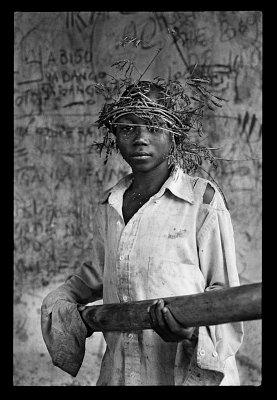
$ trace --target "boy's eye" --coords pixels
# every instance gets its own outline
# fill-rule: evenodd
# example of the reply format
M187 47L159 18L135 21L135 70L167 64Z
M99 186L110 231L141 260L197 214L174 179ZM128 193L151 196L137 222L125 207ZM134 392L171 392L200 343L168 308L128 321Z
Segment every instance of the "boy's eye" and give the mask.
M155 126L149 126L148 130L149 130L150 133L158 133L159 131L159 127Z
M134 130L134 127L130 125L124 125L126 126L122 126L122 130L125 131L129 131L127 132Z
M121 132L126 132L124 133L131 132L134 130L134 126L130 125L118 125L118 130Z

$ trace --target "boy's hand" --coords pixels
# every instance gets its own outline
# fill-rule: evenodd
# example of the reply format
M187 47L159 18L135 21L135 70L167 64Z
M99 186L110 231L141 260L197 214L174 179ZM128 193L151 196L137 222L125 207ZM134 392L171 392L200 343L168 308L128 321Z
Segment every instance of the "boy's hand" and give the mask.
M192 336L195 329L194 327L185 328L175 319L173 315L170 311L164 304L164 299L155 300L148 310L153 330L166 342L179 342L185 339L191 339Z

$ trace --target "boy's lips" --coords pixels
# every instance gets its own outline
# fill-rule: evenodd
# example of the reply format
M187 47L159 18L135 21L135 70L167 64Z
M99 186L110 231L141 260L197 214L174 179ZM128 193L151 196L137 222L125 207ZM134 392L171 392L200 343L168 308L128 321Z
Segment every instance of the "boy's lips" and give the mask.
M139 159L143 160L148 158L152 156L149 153L145 152L137 152L133 153L129 156L134 159Z
M142 151L138 151L133 153L132 152L131 157L136 156L150 156L150 153Z

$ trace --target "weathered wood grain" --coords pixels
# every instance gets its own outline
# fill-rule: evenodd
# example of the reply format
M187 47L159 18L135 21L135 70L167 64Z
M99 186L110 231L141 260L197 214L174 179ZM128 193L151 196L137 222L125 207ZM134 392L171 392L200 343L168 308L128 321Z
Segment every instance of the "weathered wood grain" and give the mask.
M204 326L221 324L231 322L260 319L262 314L261 307L262 283L255 283L236 287L213 290L198 294L163 298L165 303L178 321L186 327L195 326ZM113 304L107 304L87 307L82 313L82 315L88 325L95 331L133 331L145 329L151 329L151 324L147 309L152 304L154 299L147 300Z

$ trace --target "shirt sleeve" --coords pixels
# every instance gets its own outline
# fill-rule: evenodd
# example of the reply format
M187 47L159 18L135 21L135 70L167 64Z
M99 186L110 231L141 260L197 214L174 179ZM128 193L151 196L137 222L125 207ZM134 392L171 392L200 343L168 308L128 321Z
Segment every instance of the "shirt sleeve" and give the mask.
M208 205L202 205L202 211L205 215L204 221L198 232L197 239L200 268L205 280L206 291L239 286L239 279L236 264L235 246L233 229L229 212L224 205L221 195L216 191L212 202ZM226 375L230 375L227 380L237 382L238 379L236 367L230 369L230 358L233 358L233 363L235 363L234 357L242 342L243 336L243 326L242 322L229 323L204 327L199 327L198 343L195 350L195 358L197 366L208 371L215 371L218 373L210 375L217 386Z
M43 301L43 305L47 312L51 313L55 302L59 300L65 300L72 303L85 304L102 299L103 293L103 280L104 258L104 253L103 216L102 210L98 208L94 217L93 226L92 249L92 255L91 260L83 263L73 274L69 275L64 283L54 290L49 293Z
M77 304L86 304L101 299L103 295L103 285L104 251L103 228L103 215L98 209L94 218L93 231L93 240L92 259L81 266L77 272L69 276L64 283L54 290L49 293L43 300L41 308L41 325L42 335L54 365L59 367L73 376L76 376L82 363L85 350L85 338L89 336L94 332L85 325L77 308Z
M89 261L84 263L68 278L67 282L69 282L75 277L82 281L87 287L90 291L92 297L83 298L87 303L102 299L103 295L103 277L105 257L105 225L106 221L105 214L105 206L99 205L96 211L93 223L92 251L92 257Z
M85 353L85 343L88 333L77 308L77 304L63 300L57 300L53 305L51 313L49 314L45 305L42 305L41 312L41 328L43 338L54 365L59 368L75 377L77 374L82 364Z

